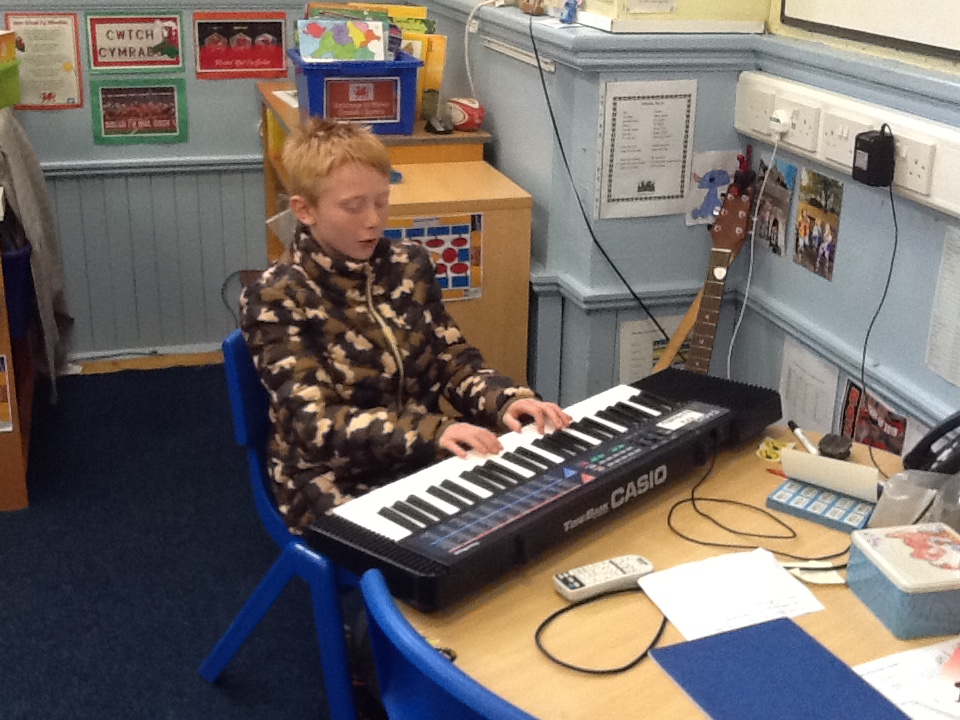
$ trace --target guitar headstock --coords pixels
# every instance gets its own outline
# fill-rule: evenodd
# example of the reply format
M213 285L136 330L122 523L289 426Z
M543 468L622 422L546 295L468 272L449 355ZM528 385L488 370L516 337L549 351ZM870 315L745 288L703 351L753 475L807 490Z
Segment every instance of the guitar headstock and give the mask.
M749 161L740 156L741 169L736 172L734 179L728 188L715 220L709 231L715 248L727 249L738 252L747 235L750 223L755 180L755 174L749 168Z

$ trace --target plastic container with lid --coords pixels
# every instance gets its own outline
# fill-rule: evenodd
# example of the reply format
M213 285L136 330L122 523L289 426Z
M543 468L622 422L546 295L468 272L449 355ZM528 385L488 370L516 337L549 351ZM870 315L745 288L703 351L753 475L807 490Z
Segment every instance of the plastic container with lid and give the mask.
M903 639L960 633L960 534L943 522L853 531L847 582L851 589L897 638Z

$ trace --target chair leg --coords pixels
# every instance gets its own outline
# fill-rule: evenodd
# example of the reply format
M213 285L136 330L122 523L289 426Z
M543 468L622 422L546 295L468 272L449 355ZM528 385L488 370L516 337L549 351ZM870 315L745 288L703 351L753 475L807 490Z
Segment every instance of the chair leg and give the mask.
M290 545L288 545L249 598L227 630L201 665L199 672L205 680L212 683L217 679L243 643L278 597L295 572L294 556L289 553Z
M338 587L332 579L337 576L337 570L331 566L331 573L322 578L315 573L300 574L310 587L315 624L320 650L326 693L332 720L356 720L357 715L340 607ZM305 566L315 564L316 557L311 550L300 545L295 551L301 558Z

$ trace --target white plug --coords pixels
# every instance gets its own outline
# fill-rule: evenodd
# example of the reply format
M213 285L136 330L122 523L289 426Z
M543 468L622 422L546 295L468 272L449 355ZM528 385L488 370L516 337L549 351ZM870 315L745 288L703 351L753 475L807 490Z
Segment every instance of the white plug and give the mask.
M793 111L781 108L774 111L769 120L770 131L772 135L778 136L782 136L792 128L793 122Z

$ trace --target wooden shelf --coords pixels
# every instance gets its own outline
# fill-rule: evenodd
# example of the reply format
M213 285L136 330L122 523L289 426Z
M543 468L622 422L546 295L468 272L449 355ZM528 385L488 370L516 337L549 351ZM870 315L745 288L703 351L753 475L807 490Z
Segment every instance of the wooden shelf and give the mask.
M26 481L33 393L34 362L29 334L22 338L11 338L9 321L5 301L5 289L2 272L2 257L0 257L0 357L4 358L6 369L3 394L8 394L7 403L0 405L11 413L12 425L11 429L0 428L0 507L0 511L22 509L28 506L27 485Z

